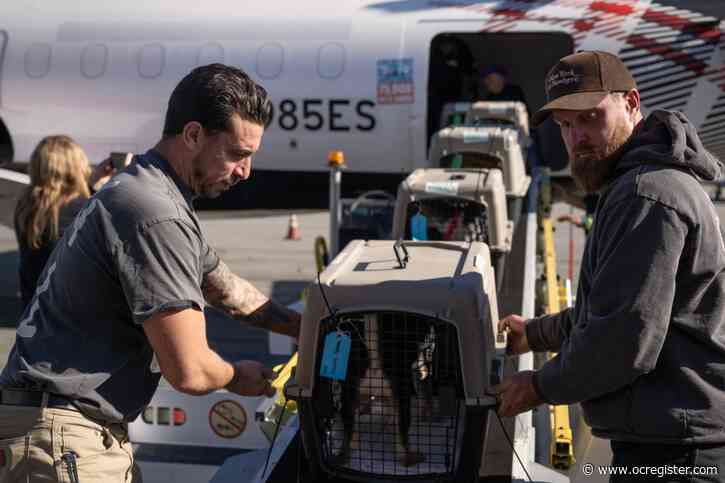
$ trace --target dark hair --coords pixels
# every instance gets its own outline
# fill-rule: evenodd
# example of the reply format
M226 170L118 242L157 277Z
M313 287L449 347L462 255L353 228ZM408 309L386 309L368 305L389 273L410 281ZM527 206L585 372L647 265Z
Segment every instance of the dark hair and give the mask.
M496 73L502 76L507 79L509 75L508 69L504 66L500 64L492 64L484 66L480 71L481 78L491 74Z
M265 89L256 83L244 72L237 68L216 63L195 68L181 80L172 93L168 105L163 132L164 137L180 134L187 123L197 121L206 129L213 133L228 130L230 118L236 113L245 120L267 127L271 121L272 111L271 101Z

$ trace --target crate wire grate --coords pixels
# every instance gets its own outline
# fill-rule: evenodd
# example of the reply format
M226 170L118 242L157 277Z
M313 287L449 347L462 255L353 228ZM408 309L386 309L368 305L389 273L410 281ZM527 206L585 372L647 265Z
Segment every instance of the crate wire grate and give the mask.
M439 164L439 168L453 168L455 164L460 164L459 168L468 169L503 169L503 162L499 157L487 154L474 152L456 152L441 157Z
M456 327L439 319L402 312L376 312L339 315L320 321L320 341L331 332L339 331L350 335L352 343L346 379L342 381L331 380L318 376L314 398L315 418L325 465L338 471L371 475L421 476L449 476L455 473L463 430L464 399ZM322 347L318 347L318 362L321 358Z
M468 200L449 197L441 197L421 200L410 203L407 208L405 238L412 239L411 226L411 218L418 213L426 217L427 223L427 240L461 241L489 243L488 220L487 211L485 205Z

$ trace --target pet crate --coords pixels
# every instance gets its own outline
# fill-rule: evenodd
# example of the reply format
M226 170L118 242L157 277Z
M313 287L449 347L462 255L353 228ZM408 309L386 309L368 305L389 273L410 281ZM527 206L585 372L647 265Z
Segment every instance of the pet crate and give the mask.
M521 211L522 199L526 194L532 179L527 175L523 152L517 131L510 128L490 127L460 126L442 129L433 136L429 153L429 159L433 167L447 168L490 169L494 168L502 170L504 184L506 191L508 216L516 222Z
M441 113L439 129L440 129L450 126L464 125L468 113L473 103L460 101L461 102L449 102L444 104Z
M514 128L520 131L522 139L527 141L521 144L526 147L528 143L528 138L530 134L529 125L528 113L524 103L516 101L479 101L472 104L465 117L465 125L472 126L480 126L491 125L506 126Z
M513 233L513 224L507 217L506 197L501 171L497 169L466 170L440 169L417 169L399 185L393 222L392 238L419 241L456 241L483 242L489 246L498 286L503 273L505 254L510 251Z
M298 401L302 439L313 478L333 475L356 481L374 482L411 481L462 482L477 481L489 413L496 400L486 393L498 365L493 359L502 357L506 341L496 340L497 302L488 248L484 243L363 241L350 242L321 275L319 283L309 287L299 340L299 360L295 381L285 392Z

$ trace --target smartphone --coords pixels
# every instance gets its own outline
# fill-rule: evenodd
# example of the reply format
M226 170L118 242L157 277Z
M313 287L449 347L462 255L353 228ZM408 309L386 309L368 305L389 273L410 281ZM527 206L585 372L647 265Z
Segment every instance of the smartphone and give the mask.
M111 152L110 154L111 164L114 170L121 172L131 161L133 157L133 153L127 152Z

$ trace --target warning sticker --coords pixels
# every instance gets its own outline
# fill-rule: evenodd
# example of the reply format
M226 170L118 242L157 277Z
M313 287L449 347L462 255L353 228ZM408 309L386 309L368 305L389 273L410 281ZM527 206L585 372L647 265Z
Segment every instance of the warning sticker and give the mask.
M410 104L414 102L413 58L404 58L402 59L382 59L377 61L377 76L378 80L377 89L377 100L379 104Z
M243 407L235 401L229 400L224 400L218 402L212 406L209 415L209 423L214 433L223 438L236 438L244 432L247 424L247 416Z
M484 129L468 129L463 132L463 140L464 144L477 143L485 143L489 141L489 132Z
M434 193L448 195L456 195L459 190L459 183L451 181L442 181L440 182L426 182L425 187L425 192L430 193Z

